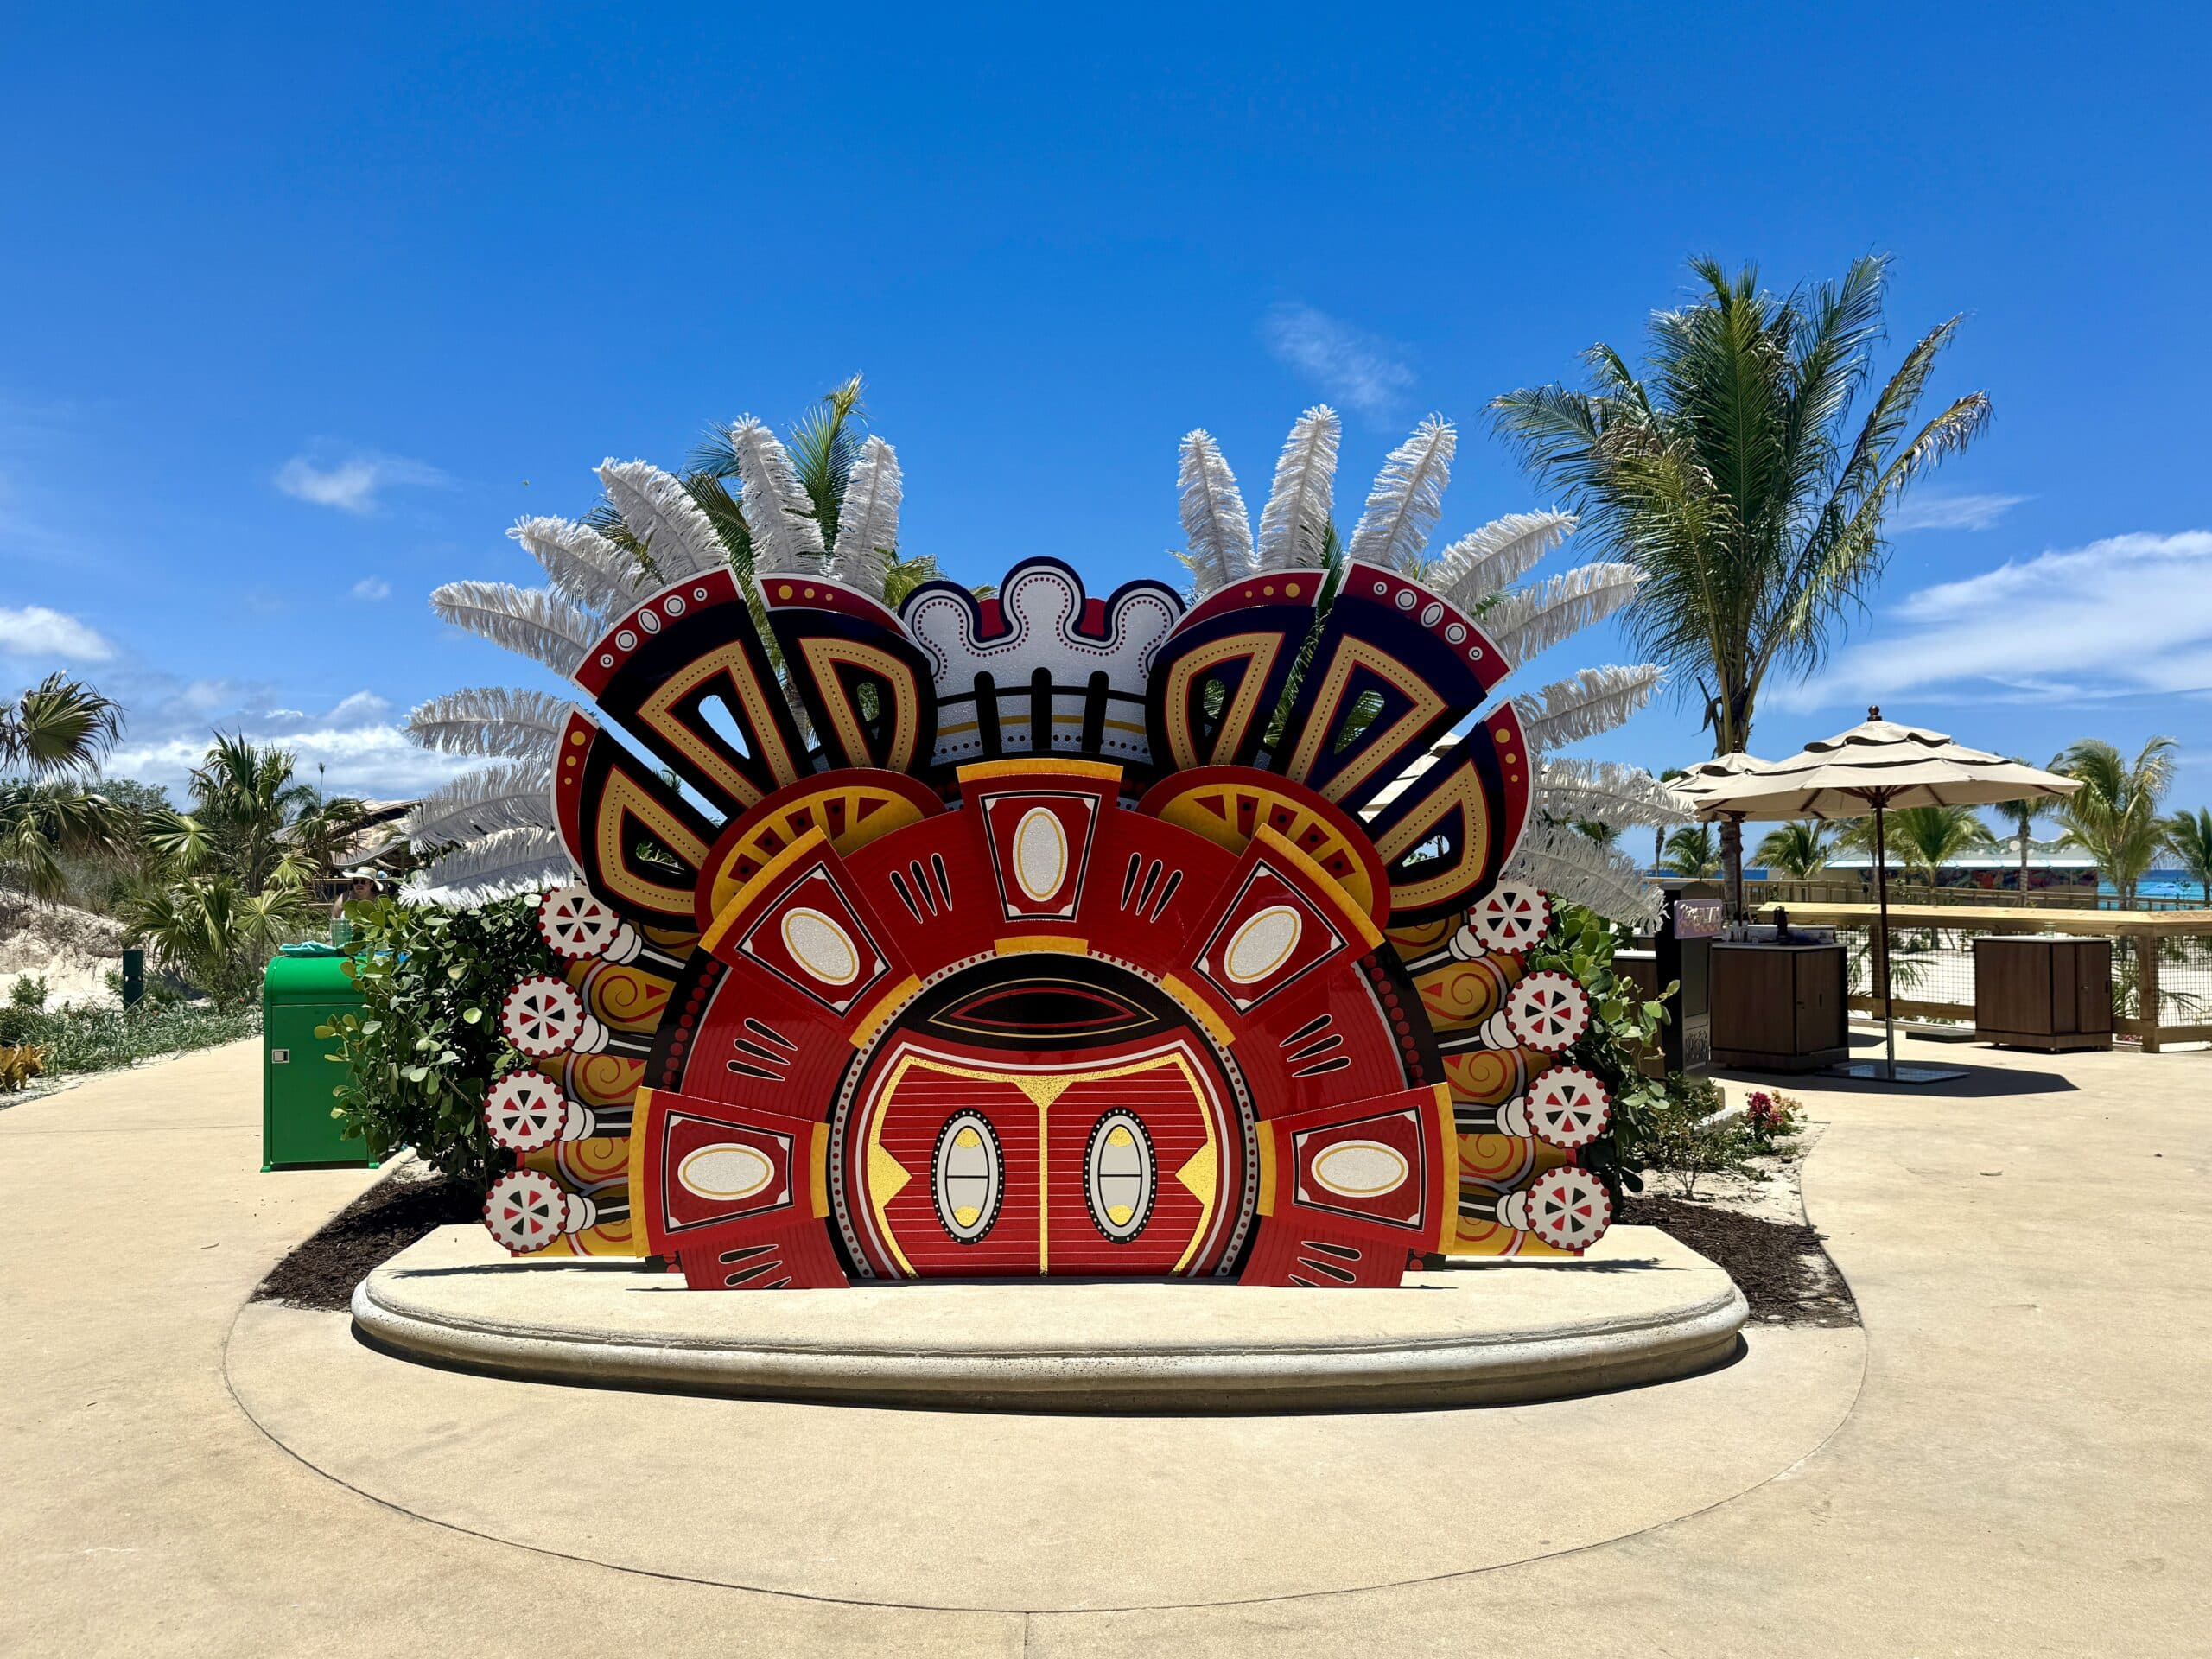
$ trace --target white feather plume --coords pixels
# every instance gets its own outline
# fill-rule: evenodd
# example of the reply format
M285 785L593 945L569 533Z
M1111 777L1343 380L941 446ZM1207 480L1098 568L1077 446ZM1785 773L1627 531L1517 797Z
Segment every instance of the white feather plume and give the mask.
M1696 815L1694 804L1642 769L1609 762L1569 758L1548 760L1543 766L1536 792L1536 805L1553 818L1562 820L1592 820L1614 826L1642 825L1660 826L1688 823Z
M753 543L756 573L802 570L819 572L825 550L812 505L783 446L766 426L748 413L734 424L729 436L742 481L742 509Z
M1540 692L1513 698L1529 744L1538 751L1548 751L1611 730L1624 723L1649 702L1662 682L1663 672L1658 664L1581 669L1573 678L1546 684Z
M516 688L487 687L462 689L425 702L412 710L404 725L410 739L423 747L438 752L550 763L573 704L564 699L536 690Z
M1521 576L1572 533L1577 521L1572 515L1555 512L1508 514L1456 540L1418 577L1424 586L1450 602L1469 610Z
M443 620L548 667L564 677L570 674L596 641L601 631L594 618L569 600L547 588L522 589L505 582L461 581L440 586L431 595L431 608Z
M1351 558L1402 571L1412 571L1441 512L1441 500L1456 446L1456 429L1438 414L1424 419L1408 439L1390 454L1376 479L1349 548Z
M426 873L429 887L457 897L471 897L522 886L575 880L575 870L557 834L550 829L525 826L497 831L460 848L433 862Z
M902 487L901 472L893 447L878 435L867 437L854 464L839 518L839 528L829 575L880 600L890 568L896 556Z
M632 536L645 548L657 576L653 587L726 567L726 549L709 520L679 479L643 460L619 463L609 456L596 470L607 495Z
M522 827L554 828L550 766L537 762L497 764L467 773L424 798L408 815L405 830L410 840L419 846L472 842L491 833Z
M1529 588L1510 592L1480 618L1481 625L1511 662L1524 662L1580 630L1608 616L1633 597L1643 576L1634 567L1622 563L1592 563L1580 566Z
M587 525L550 517L522 518L507 532L544 568L553 589L602 620L621 614L653 589L650 576L635 556Z
M1661 893L1644 878L1631 860L1571 830L1531 823L1502 874L1505 882L1535 886L1554 895L1591 910L1613 921L1647 929L1656 925L1662 901Z
M1179 478L1180 517L1191 551L1185 562L1193 572L1200 596L1243 578L1252 569L1252 541L1248 512L1232 474L1211 436L1203 429L1193 429L1182 441Z
M1294 424L1278 461L1270 493L1262 513L1256 551L1256 568L1262 570L1320 567L1325 560L1325 543L1333 508L1333 478L1338 454L1340 422L1334 410L1322 404L1307 410Z

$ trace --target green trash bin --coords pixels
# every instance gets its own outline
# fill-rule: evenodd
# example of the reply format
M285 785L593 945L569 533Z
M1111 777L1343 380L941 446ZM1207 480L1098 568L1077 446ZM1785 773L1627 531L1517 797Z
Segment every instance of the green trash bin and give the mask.
M383 1150L342 1138L340 1122L331 1116L334 1089L344 1080L344 1070L328 1058L337 1045L315 1035L315 1028L348 1014L363 1014L365 1004L354 982L345 971L346 957L334 953L315 955L280 955L270 962L264 976L264 1171L333 1166L372 1166L383 1161Z

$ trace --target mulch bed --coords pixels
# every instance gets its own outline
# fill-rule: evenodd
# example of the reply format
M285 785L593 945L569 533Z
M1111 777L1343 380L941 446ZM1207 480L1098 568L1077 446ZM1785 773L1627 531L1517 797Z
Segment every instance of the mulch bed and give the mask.
M373 1268L441 1226L481 1220L482 1199L461 1185L442 1178L413 1178L403 1172L378 1183L280 1262L256 1289L253 1299L317 1310L343 1311L350 1307L353 1289Z
M1756 1320L1770 1324L1847 1326L1859 1323L1858 1310L1848 1287L1826 1252L1817 1231L1809 1225L1771 1220L1709 1205L1676 1198L1639 1196L1628 1198L1619 1218L1623 1223L1655 1226L1724 1268L1742 1289Z

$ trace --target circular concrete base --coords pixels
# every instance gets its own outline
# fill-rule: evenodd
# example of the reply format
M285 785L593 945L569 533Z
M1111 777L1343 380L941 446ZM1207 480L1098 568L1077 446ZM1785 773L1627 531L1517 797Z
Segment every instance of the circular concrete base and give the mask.
M356 1291L353 1313L359 1332L385 1351L445 1366L535 1380L767 1399L1060 1412L1266 1412L1527 1402L1662 1381L1712 1368L1736 1353L1747 1305L1725 1272L1655 1229L1622 1227L1581 1261L1472 1262L1411 1276L1399 1290L1314 1291L1182 1282L967 1282L768 1294L690 1292L677 1278L628 1262L509 1262L474 1228L442 1229L378 1268Z

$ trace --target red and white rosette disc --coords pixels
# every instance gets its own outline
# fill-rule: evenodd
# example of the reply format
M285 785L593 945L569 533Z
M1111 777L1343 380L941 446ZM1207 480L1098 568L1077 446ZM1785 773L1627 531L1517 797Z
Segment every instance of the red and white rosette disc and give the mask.
M620 917L580 884L569 884L546 893L538 908L538 927L543 940L556 954L569 960L584 960L600 957L613 942L621 926Z
M1525 1102L1531 1126L1538 1138L1562 1150L1574 1151L1588 1144L1603 1133L1610 1122L1611 1096L1598 1077L1584 1068L1562 1065L1547 1072L1530 1088Z
M1547 970L1525 976L1510 993L1504 1010L1510 1031L1520 1044L1548 1052L1560 1052L1572 1046L1587 1030L1592 1015L1588 995L1579 981L1564 972Z
M492 1142L505 1150L519 1154L550 1146L561 1139L570 1107L559 1085L541 1073L528 1071L512 1073L495 1083L486 1095L483 1113Z
M1477 941L1491 951L1518 957L1524 955L1544 938L1552 913L1550 899L1541 890L1529 887L1506 886L1495 888L1470 910L1468 925Z
M1562 1249L1582 1250L1600 1238L1611 1225L1611 1205L1605 1186L1597 1179L1580 1168L1568 1167L1546 1172L1524 1193L1527 1230L1546 1243Z
M550 1058L569 1051L582 1032L586 1011L581 995L564 981L542 974L522 980L505 995L500 1014L502 1033L514 1047L532 1058Z
M512 1255L523 1255L540 1251L563 1235L568 1212L568 1194L550 1176L533 1169L505 1173L493 1183L484 1203L484 1223L494 1239Z

